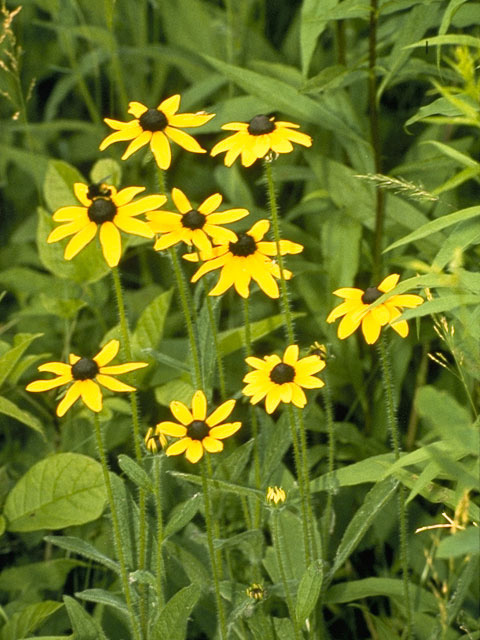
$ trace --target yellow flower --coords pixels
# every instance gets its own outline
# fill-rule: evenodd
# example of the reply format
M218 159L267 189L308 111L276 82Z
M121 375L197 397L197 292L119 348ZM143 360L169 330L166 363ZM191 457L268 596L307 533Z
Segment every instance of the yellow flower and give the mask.
M154 428L150 427L148 430L144 440L147 450L154 454L158 452L159 446L163 449L167 446L167 440L163 434L156 434Z
M369 287L364 291L357 288L342 288L332 292L337 296L344 298L344 302L332 310L326 320L330 324L340 317L344 316L339 325L337 334L340 339L348 338L361 324L363 334L368 344L373 344L377 341L382 327L388 324L402 337L407 337L409 330L407 320L395 321L402 313L402 307L415 308L424 302L422 297L412 294L406 294L394 295L372 309L370 305L382 295L389 292L396 286L399 279L399 274L390 274L376 287Z
M292 141L307 147L312 146L312 140L310 136L295 130L300 126L293 123L281 121L276 122L274 117L269 117L265 115L256 115L249 123L233 122L222 125L221 129L236 131L236 133L224 139L216 144L211 151L212 156L227 151L224 161L226 166L231 166L241 153L241 163L248 168L258 159L264 157L271 151L278 154L291 152L293 148Z
M146 189L143 187L128 187L118 191L111 185L88 185L81 183L74 183L75 196L82 206L64 206L53 213L53 221L65 223L54 229L47 238L48 243L56 242L69 236L73 236L66 245L64 257L68 261L74 257L93 240L96 235L98 227L100 227L99 238L105 260L110 267L118 266L121 256L121 237L120 230L130 234L153 239L154 233L146 222L135 218L139 215L152 210L164 204L166 200L165 195L151 195L132 202L134 197Z
M197 209L193 208L186 196L179 188L173 188L172 193L172 198L179 213L159 211L149 213L146 217L149 221L150 227L154 232L164 234L155 242L154 250L162 250L181 242L191 245L211 256L212 243L217 244L236 242L237 236L233 231L224 228L220 225L234 222L248 215L248 210L243 208L230 209L225 211L216 212L222 201L222 195L218 193L212 195L202 202Z
M266 494L266 499L267 503L272 504L272 503L276 506L284 503L286 499L286 495L285 491L281 488L276 486L274 487L268 487Z
M103 150L113 143L120 141L131 141L127 148L122 156L122 160L126 159L142 147L149 143L158 167L164 170L169 169L171 162L171 156L170 139L188 151L196 153L207 153L192 136L181 129L185 128L202 126L216 115L202 112L177 114L181 99L180 95L176 94L162 101L157 108L149 108L141 103L133 101L129 103L128 111L135 119L125 122L108 118L104 119L105 123L116 131L108 136L101 142L99 149Z
M213 248L213 256L210 260L208 255L200 254L200 259L207 259L196 272L190 281L195 282L205 274L221 267L221 273L217 284L208 294L213 296L222 294L233 285L239 295L245 298L249 297L249 288L252 278L270 298L279 298L279 288L274 278L280 278L280 269L278 265L270 256L277 256L277 247L275 242L261 241L271 225L268 220L260 220L253 225L249 231L237 234L238 239L234 242L226 242ZM300 253L303 249L302 245L286 240L280 240L280 251L282 255ZM198 254L185 254L184 259L191 261L198 261ZM291 279L292 273L284 268L283 272L285 279Z
M247 587L246 591L246 595L250 598L256 600L262 600L266 597L267 593L264 587L260 584L256 583L252 583L251 585Z
M166 451L166 456L177 455L185 452L186 458L192 463L196 463L203 457L204 451L211 453L217 453L222 451L224 446L222 440L229 437L238 431L241 426L241 422L222 423L233 410L236 400L228 400L221 405L207 417L207 401L203 391L199 390L193 395L191 412L181 401L171 401L170 410L180 424L169 421L164 421L156 425L155 433L160 436L165 435L181 439L170 445Z
M103 403L102 392L99 385L115 392L124 392L135 391L135 388L117 380L111 376L126 373L148 366L148 363L140 362L133 362L116 365L106 366L109 362L115 358L119 350L119 340L110 340L93 359L70 354L68 364L61 362L50 362L39 366L38 371L56 374L56 378L35 381L26 386L26 390L32 392L44 392L72 382L56 410L57 416L62 417L80 396L88 408L95 412L101 412Z
M325 362L316 355L310 355L299 359L299 346L291 345L286 348L282 359L277 355L266 356L262 359L255 357L247 357L246 362L256 370L246 374L242 381L248 383L241 393L247 396L251 396L250 401L253 405L265 398L265 406L267 413L271 414L276 409L280 402L292 403L298 407L303 408L308 403L302 387L307 389L320 388L324 386L324 382L313 375L325 368Z

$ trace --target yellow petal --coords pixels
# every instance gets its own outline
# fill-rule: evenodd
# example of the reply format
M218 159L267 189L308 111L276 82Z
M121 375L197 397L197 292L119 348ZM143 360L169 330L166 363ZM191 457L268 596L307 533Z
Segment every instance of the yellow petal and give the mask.
M176 232L167 233L161 237L157 239L154 245L154 250L159 251L163 250L176 244L182 241L183 232Z
M350 336L360 325L362 320L362 316L351 313L347 313L342 319L338 327L337 334L340 339L344 339Z
M148 109L149 108L140 102L132 101L128 103L128 112L136 118L140 118Z
M127 127L110 134L101 142L99 146L99 150L103 151L104 150L113 143L135 139L142 135L143 131L140 126L136 125L138 126Z
M145 190L145 187L130 186L132 187L127 187L121 190L112 197L112 199L117 208L122 208L122 212L126 205L137 195L141 193Z
M191 440L185 454L187 459L194 464L198 462L203 456L203 452L204 452L202 444L199 440Z
M142 131L136 138L132 140L121 157L122 161L127 159L142 147L149 143L152 137L152 131Z
M402 307L414 308L418 306L424 302L424 299L420 296L413 294L398 294L400 295L395 295L388 299L386 302L387 305L392 305Z
M193 208L190 202L184 193L184 192L177 188L172 188L172 198L174 203L176 207L180 213L184 214L192 210Z
M118 208L118 215L124 216L136 216L140 214L152 211L162 206L166 201L166 197L163 195L150 195L152 196L147 196Z
M294 369L298 359L299 349L298 345L289 345L286 349L284 353L283 360L284 363L294 367Z
M275 384L272 388L268 393L266 397L266 401L265 406L267 413L270 414L274 412L281 400L282 390L281 385Z
M115 375L131 372L138 369L143 368L150 365L148 363L140 362L129 362L123 364L107 366L102 366L100 369L100 373L104 374Z
M169 124L176 127L197 127L202 126L211 120L216 114L190 113L183 113L181 114L176 114L169 117Z
M396 285L399 279L399 274L391 274L382 280L382 282L378 285L377 289L383 293L388 292L393 289Z
M332 293L335 295L349 300L357 300L361 299L365 292L358 288L353 288L345 287L336 290Z
M309 135L302 133L298 131L294 131L285 129L282 132L284 138L296 143L302 145L306 147L312 147L312 139Z
M99 373L96 375L95 380L100 384L110 390L116 392L131 392L136 390L136 388L132 386L118 380L113 377Z
M192 423L194 419L190 411L184 404L179 401L172 401L169 406L171 411L174 416L180 423L184 425L188 425Z
M178 94L176 94L164 100L163 100L157 108L160 111L164 113L167 119L178 111L180 104L181 96Z
M45 380L40 380L34 381L30 383L26 386L26 390L30 392L44 392L63 385L66 384L72 380L72 378L69 374L65 376L60 376L56 378Z
M293 385L292 402L296 407L303 408L307 403L307 399L305 394L302 388L297 385Z
M120 345L119 341L115 339L112 339L105 344L98 353L93 359L99 367L102 367L108 363L115 358L118 353Z
M174 127L167 126L164 131L166 135L180 146L186 150L195 153L206 153L206 150L201 147L194 137L180 129L172 128Z
M181 438L187 435L187 430L185 426L169 421L164 421L156 425L157 430L161 433L174 437L179 437Z
M174 455L178 455L184 453L190 444L191 442L191 438L185 437L169 446L165 453L168 456Z
M368 312L364 317L362 321L362 331L365 338L367 344L373 344L377 341L380 334L381 329L381 325L375 316L375 315L370 312Z
M403 320L393 323L389 324L400 336L404 338L408 336L409 331L409 327L407 321Z
M231 413L237 401L232 399L227 401L222 404L214 411L210 415L206 420L206 424L210 427L213 427L224 421Z
M74 236L70 240L65 248L64 259L69 260L76 256L80 251L92 241L96 234L97 230L97 224L91 221Z
M81 393L81 385L80 381L76 381L67 391L65 395L61 401L58 405L56 411L56 415L61 418L68 410L78 399Z
M223 442L217 440L210 436L207 436L202 440L202 444L205 450L210 453L217 453L222 451L224 447Z
M221 205L223 198L220 193L215 193L206 199L199 205L197 210L201 213L205 215L209 215L217 209Z
M38 366L38 371L43 372L48 372L63 376L71 376L71 365L61 362L49 362Z
M80 217L88 219L87 211L85 207L73 206L67 206L59 209L55 211L52 217L54 221L59 222L70 222L79 218Z
M91 200L88 196L89 186L83 183L74 183L73 188L76 197L86 208L91 204Z
M117 215L115 218L115 225L120 229L126 233L147 238L153 238L155 235L153 231L149 225L145 222L132 217L125 217L121 215Z
M97 383L90 379L79 381L80 387L80 392L82 399L88 408L95 412L99 412L102 410L102 406L103 402L102 395L100 388Z
M99 235L104 257L109 267L116 267L120 261L121 255L121 238L120 233L116 226L111 222L104 222L101 226Z
M203 391L199 390L194 393L192 400L192 411L193 419L196 420L204 421L206 417L207 409L207 404L206 397Z
M158 131L153 134L150 144L150 147L156 162L160 169L166 170L170 167L171 161L171 153L170 144L164 132Z
M86 219L80 218L69 223L61 225L53 230L52 231L47 238L47 243L52 243L56 242L76 233L89 224L88 216L85 216Z
M241 427L241 422L235 422L233 423L227 423L214 427L210 430L209 435L217 439L225 439L229 437L238 431Z
M256 222L247 233L249 235L257 242L260 242L269 229L270 227L270 221L263 219Z

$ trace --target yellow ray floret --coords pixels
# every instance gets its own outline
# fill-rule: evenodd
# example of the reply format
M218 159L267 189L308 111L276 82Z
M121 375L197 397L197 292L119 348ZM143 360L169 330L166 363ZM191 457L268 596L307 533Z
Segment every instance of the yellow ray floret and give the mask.
M207 417L207 400L203 391L199 390L193 395L191 409L179 401L171 401L170 409L177 422L169 421L163 421L155 426L155 435L159 437L167 436L179 439L166 449L166 456L178 455L184 453L187 459L192 463L197 463L203 456L205 450L209 453L217 453L223 450L223 440L237 432L241 426L241 422L224 422L230 415L234 408L236 401L231 399L225 402L216 409Z
M275 121L275 118L264 115L256 115L249 123L233 122L223 125L222 129L237 132L216 144L211 151L212 156L226 151L224 162L226 166L231 166L240 155L243 166L249 167L258 159L263 158L272 152L276 154L289 153L294 149L292 142L308 147L312 145L312 137L298 131L299 125L283 121Z
M242 381L248 383L242 391L243 395L250 396L251 404L256 404L265 398L265 409L270 415L276 409L280 402L291 403L302 409L307 403L307 399L303 389L321 388L325 383L314 375L325 368L325 362L317 355L310 355L299 359L299 345L291 345L286 348L282 359L277 355L267 355L262 359L252 356L246 358L246 363L255 369L246 374Z
M331 323L343 316L339 324L337 334L340 339L344 339L351 335L361 325L363 335L368 344L373 344L378 340L382 327L389 325L402 337L407 337L409 330L407 320L395 321L401 314L404 308L415 308L424 302L423 297L413 294L404 294L394 295L388 298L382 303L374 307L371 306L380 296L392 290L398 284L399 274L390 274L376 287L370 287L365 290L354 288L341 288L333 292L336 296L344 298L344 302L332 310L326 320Z
M44 392L65 385L69 385L63 398L57 407L56 412L57 416L62 417L80 397L88 408L95 412L101 412L103 404L102 392L99 385L115 392L126 392L135 391L134 387L118 380L114 376L130 372L148 366L148 363L140 362L133 362L115 365L108 365L118 354L120 344L118 340L111 340L92 358L81 357L72 353L69 357L69 363L55 362L49 362L39 366L38 371L56 374L56 378L33 381L25 389L31 392Z
M105 123L115 131L102 141L99 148L103 150L113 143L123 141L130 141L122 156L122 160L126 159L142 147L148 144L159 168L165 170L169 168L171 163L171 152L170 141L174 142L186 150L195 153L206 153L193 136L183 131L182 128L197 127L204 125L216 115L202 112L177 114L181 99L180 95L176 94L164 100L155 108L149 108L141 103L134 101L129 103L128 113L134 116L134 119L126 122L105 118Z

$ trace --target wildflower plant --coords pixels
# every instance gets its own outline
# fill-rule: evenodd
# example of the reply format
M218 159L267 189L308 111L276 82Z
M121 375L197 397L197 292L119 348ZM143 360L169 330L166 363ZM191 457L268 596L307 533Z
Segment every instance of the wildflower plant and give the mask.
M0 250L0 528L3 564L0 573L1 637L175 638L306 639L393 637L411 640L478 637L479 401L480 362L478 236L479 207L474 192L479 170L474 131L478 130L478 10L467 2L365 3L354 16L345 2L241 3L194 0L143 4L118 0L97 11L68 11L56 3L26 3L12 10L0 5L0 176L2 187Z

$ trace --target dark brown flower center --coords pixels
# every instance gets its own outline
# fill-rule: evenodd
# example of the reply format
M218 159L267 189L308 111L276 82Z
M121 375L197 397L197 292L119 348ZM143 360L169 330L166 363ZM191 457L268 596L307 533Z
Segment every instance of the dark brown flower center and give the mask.
M250 255L254 254L257 249L256 243L253 237L246 233L239 233L237 242L229 242L229 248L231 253L236 256L246 257Z
M192 230L199 229L203 228L206 220L206 216L198 211L193 209L182 216L182 224L183 226Z
M99 197L94 199L88 210L88 216L90 220L98 224L113 220L117 212L117 207L110 198Z
M150 132L162 131L168 124L167 118L163 112L156 109L151 108L142 114L139 119L139 123L144 131L152 131Z
M194 420L188 427L188 436L194 440L202 440L207 436L209 432L209 428L207 424L203 421L199 420Z
M379 297L383 295L383 291L382 293L378 288L374 287L368 287L364 293L361 298L362 302L366 304L370 304L377 300Z
M265 115L256 115L250 122L248 126L248 133L256 136L270 133L275 130L275 126L274 121Z
M99 368L97 364L93 359L86 358L82 358L72 366L72 377L76 380L82 380L93 379L99 373Z
M111 196L112 190L106 185L102 183L95 183L97 184L92 184L88 186L87 196L90 200L94 200L96 198L100 197L104 197L108 198Z
M270 378L273 382L277 384L281 384L288 383L293 381L295 376L295 370L293 366L286 364L282 362L278 364L274 367L270 373Z

